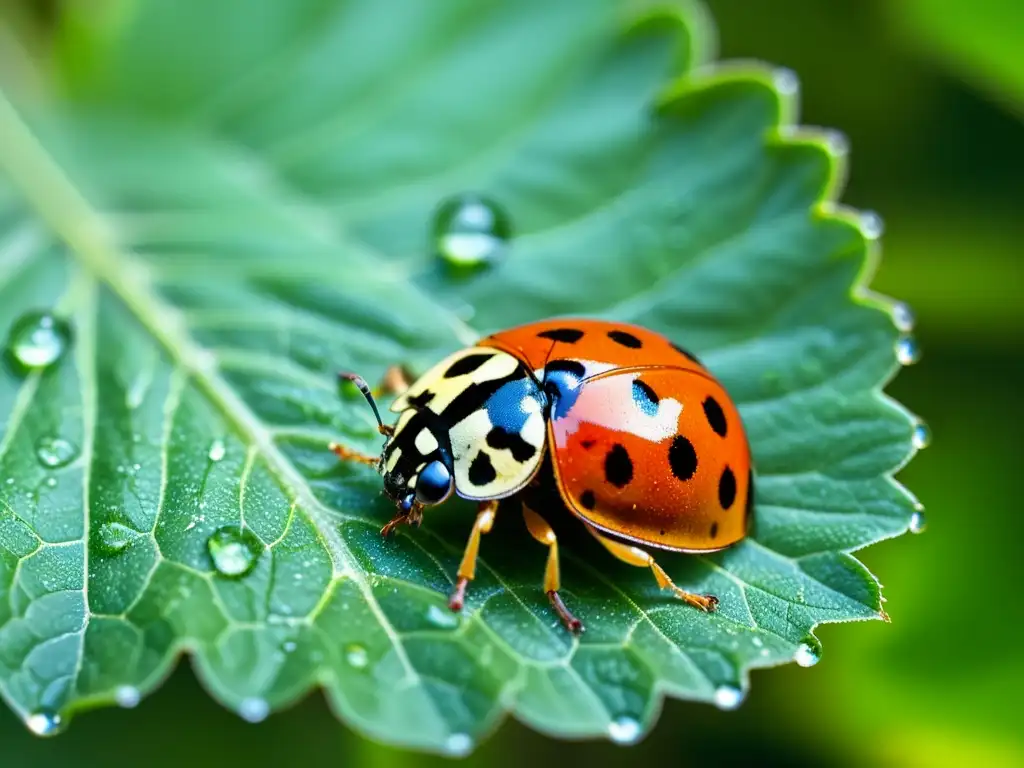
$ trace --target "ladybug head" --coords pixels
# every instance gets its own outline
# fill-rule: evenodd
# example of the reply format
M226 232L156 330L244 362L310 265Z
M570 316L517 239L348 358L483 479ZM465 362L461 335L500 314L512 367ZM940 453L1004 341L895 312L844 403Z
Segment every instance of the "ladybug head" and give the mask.
M425 408L419 409L420 420L415 429L406 431L385 426L381 420L370 389L364 380L352 374L342 374L346 378L355 383L371 406L378 423L379 429L387 438L377 467L383 476L385 493L396 505L402 514L417 517L423 507L438 504L446 500L454 490L454 478L451 448L447 430L436 414Z

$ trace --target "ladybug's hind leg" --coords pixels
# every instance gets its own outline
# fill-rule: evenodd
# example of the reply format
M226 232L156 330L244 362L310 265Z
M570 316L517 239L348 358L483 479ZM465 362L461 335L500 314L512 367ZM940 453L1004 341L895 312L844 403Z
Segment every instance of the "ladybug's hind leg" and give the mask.
M481 535L490 531L493 525L494 519L498 506L498 501L492 500L480 502L479 510L458 571L458 577L453 591L449 599L449 606L452 611L461 611L464 603L466 589L468 584L474 577Z
M548 546L549 550L544 579L544 589L552 605L565 625L571 632L578 633L583 632L583 624L568 609L558 593L560 586L560 569L557 538L552 528L540 515L523 504L522 511L529 532L537 541Z
M587 523L586 528L618 559L633 566L650 568L659 586L663 589L667 588L672 590L676 596L691 605L704 611L713 611L718 605L718 598L712 595L699 595L688 592L677 586L649 553L637 547L618 542L609 538Z

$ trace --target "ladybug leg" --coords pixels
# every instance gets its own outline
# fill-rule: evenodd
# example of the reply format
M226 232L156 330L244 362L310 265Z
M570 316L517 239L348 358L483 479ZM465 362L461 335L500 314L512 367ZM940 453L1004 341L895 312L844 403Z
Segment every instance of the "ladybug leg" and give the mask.
M449 599L449 606L452 611L459 612L463 607L467 585L474 577L481 535L490 531L492 527L498 506L498 500L480 502L477 515L458 571L458 577L453 591Z
M676 596L691 605L704 611L712 611L717 607L718 599L712 595L699 595L688 592L677 586L649 553L637 547L624 544L610 539L591 526L585 524L587 528L616 558L633 566L650 568L659 586L663 589L667 588L672 590Z
M542 544L548 546L548 557L545 570L544 581L544 589L553 607L569 631L578 634L584 630L582 623L567 608L558 593L560 588L560 568L557 538L552 528L540 515L523 504L522 511L528 530L535 540Z
M359 463L378 469L379 458L360 453L337 443L331 442L328 447L342 461Z

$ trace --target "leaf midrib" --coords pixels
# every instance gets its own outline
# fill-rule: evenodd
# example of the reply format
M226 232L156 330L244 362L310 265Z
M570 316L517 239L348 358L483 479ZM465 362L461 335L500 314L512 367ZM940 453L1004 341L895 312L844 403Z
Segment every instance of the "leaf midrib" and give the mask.
M388 637L409 679L419 678L396 631L382 610L350 549L328 520L329 510L318 500L302 476L275 445L273 436L217 372L214 357L191 340L180 313L165 303L150 286L143 267L116 248L102 219L46 151L0 89L0 163L15 184L88 272L109 287L181 370L199 386L244 439L266 459L267 468L308 514L331 557L334 580L347 575L355 581L370 609Z

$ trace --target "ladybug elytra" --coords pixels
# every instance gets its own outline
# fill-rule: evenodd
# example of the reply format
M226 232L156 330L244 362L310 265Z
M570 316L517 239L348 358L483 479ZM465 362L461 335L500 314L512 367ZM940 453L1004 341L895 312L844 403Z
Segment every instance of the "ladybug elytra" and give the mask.
M550 454L553 478L564 504L614 556L632 565L650 568L658 583L698 609L713 610L719 601L714 596L693 594L677 587L642 545L680 552L710 552L729 546L746 536L753 504L753 473L749 446L738 411L727 393L696 357L659 334L637 326L603 321L561 319L528 324L492 335L446 358L408 387L390 407L399 417L394 427L382 424L368 386L360 377L348 374L370 402L386 440L381 457L368 457L336 444L330 446L340 458L370 465L383 474L384 492L398 506L398 514L381 530L385 536L400 524L418 524L425 507L439 504L454 494L480 504L449 603L453 610L461 610L468 582L473 579L481 535L490 531L499 501L520 493L537 480L547 450ZM540 513L523 504L523 514L530 534L550 548L543 586L556 612L571 631L583 628L561 600L557 538Z

